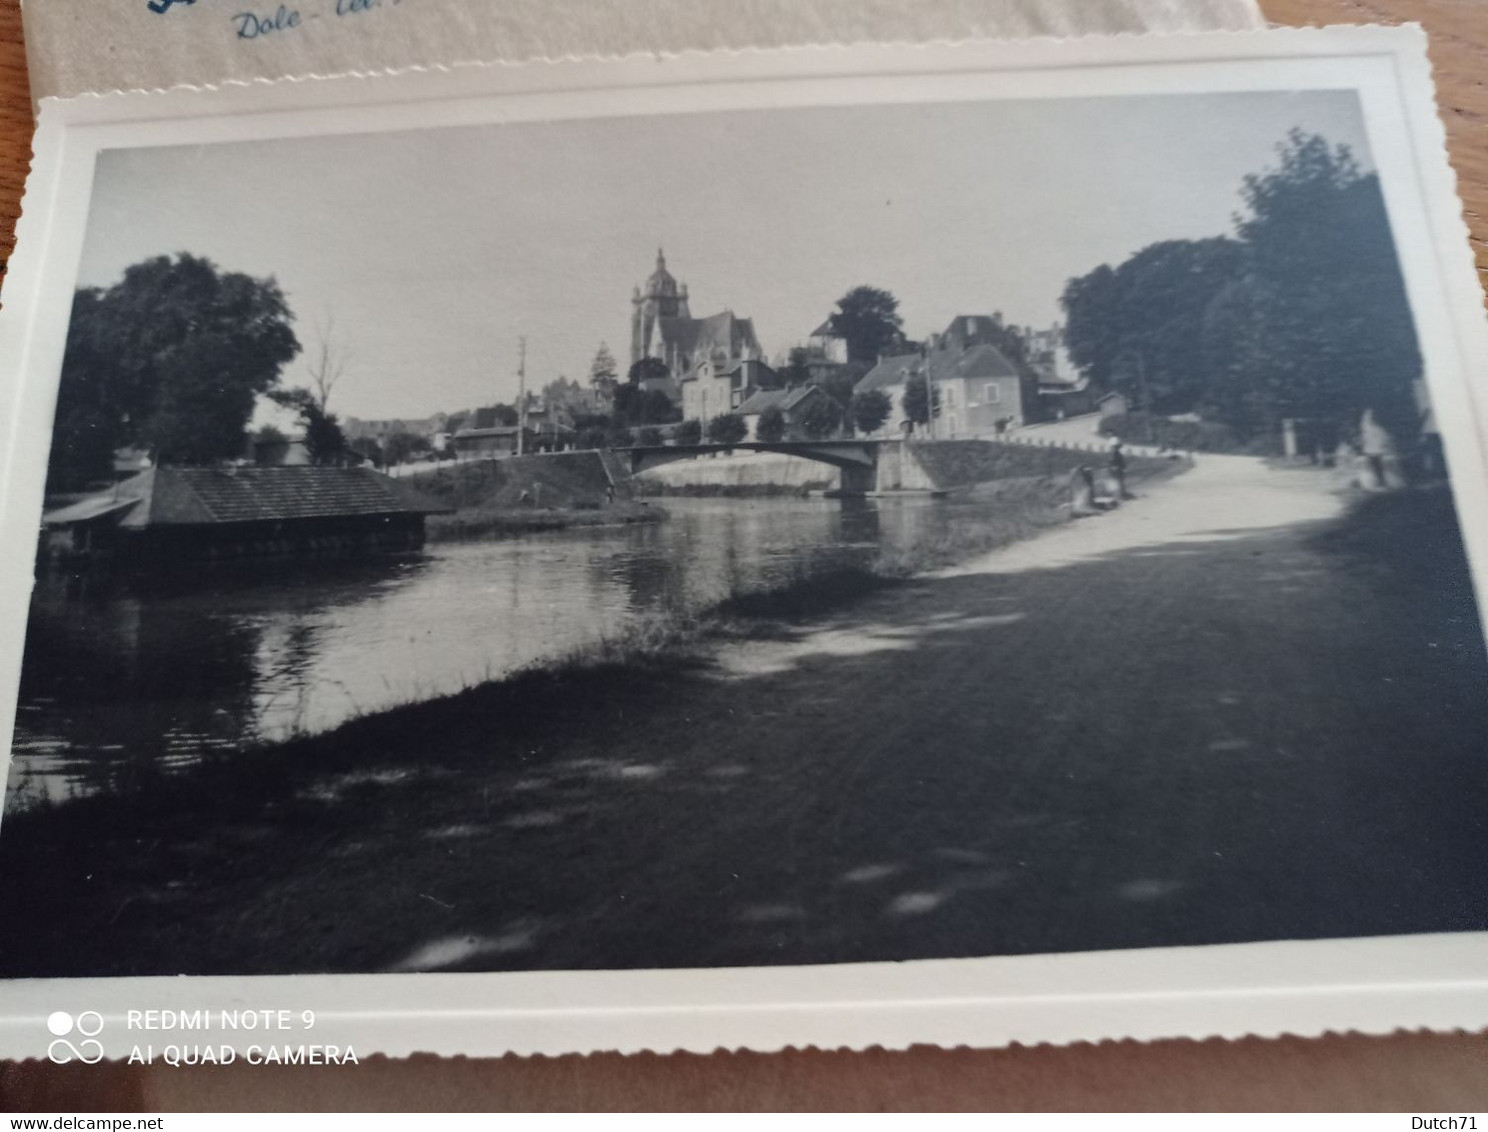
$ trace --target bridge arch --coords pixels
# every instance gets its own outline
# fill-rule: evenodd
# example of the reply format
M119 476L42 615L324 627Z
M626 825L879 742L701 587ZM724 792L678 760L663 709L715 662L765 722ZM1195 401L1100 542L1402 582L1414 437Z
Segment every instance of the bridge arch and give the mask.
M702 456L734 451L779 453L827 464L841 470L842 492L849 494L862 494L877 490L880 447L887 442L871 440L826 440L822 441L741 442L731 445L638 446L616 451L626 453L632 475L657 467Z

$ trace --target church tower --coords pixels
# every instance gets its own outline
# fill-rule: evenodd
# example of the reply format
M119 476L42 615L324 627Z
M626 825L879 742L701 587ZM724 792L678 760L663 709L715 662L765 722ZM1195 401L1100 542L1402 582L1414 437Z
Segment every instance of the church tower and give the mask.
M649 353L653 342L657 340L656 325L659 319L691 318L686 285L678 283L668 271L663 251L659 247L654 271L646 280L644 287L635 287L631 301L633 305L631 364L635 364Z

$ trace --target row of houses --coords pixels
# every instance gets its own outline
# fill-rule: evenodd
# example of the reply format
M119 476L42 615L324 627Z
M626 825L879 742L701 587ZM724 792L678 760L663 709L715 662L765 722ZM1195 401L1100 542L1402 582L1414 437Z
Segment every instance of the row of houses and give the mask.
M995 438L1025 425L1094 410L1094 392L1069 361L1063 347L1061 327L1039 332L1028 328L1020 332L1029 356L1021 367L998 346L1006 331L1000 315L957 315L941 333L930 336L923 350L883 358L855 387L854 393L881 391L889 397L892 407L890 417L876 435L900 435L910 427L904 399L912 380L927 380L938 409L927 430L939 439Z
M795 385L789 389L779 369L766 361L753 321L728 310L694 318L688 287L672 275L659 248L653 272L632 292L631 366L650 358L662 364L639 378L644 393L665 395L683 419L705 423L727 412L742 415L753 440L763 414L777 409L785 419L787 438L800 438L813 403L822 397L845 399L840 375L849 364L847 342L828 316L794 355ZM912 381L929 378L938 408L928 432L941 438L989 438L1040 420L1056 419L1093 409L1091 391L1066 358L1059 325L1045 330L1010 326L997 313L958 315L921 348L884 357L852 387L854 393L881 391L891 402L889 417L874 436L900 436L910 429L903 399ZM426 437L435 453L481 458L573 448L580 438L563 408L532 397L520 425L501 418L495 406L419 419L347 420L343 426L350 441L368 437L382 444L399 432ZM1002 349L1013 334L1024 344L1025 357L1016 363Z
M909 427L903 397L912 380L929 377L939 408L930 432L946 438L989 437L1041 420L1056 419L1093 409L1093 394L1064 353L1061 326L1040 330L1005 325L1001 313L957 316L922 349L885 357L854 385L854 393L878 390L889 396L893 410L877 436L902 435ZM788 435L796 434L813 401L848 364L847 344L829 316L810 334L798 357L809 373L805 386L786 390L781 375L765 361L752 321L727 310L701 319L691 317L689 289L672 276L659 249L654 272L632 293L632 364L651 357L663 362L667 372L642 382L665 393L679 405L683 419L704 422L725 412L742 415L753 439L761 415L772 407L785 415ZM1020 367L1000 348L1014 332L1025 345L1026 359Z
M905 397L912 382L928 379L938 408L928 433L941 440L996 437L1027 424L1089 412L1095 408L1094 393L1066 358L1058 326L1043 332L1023 331L1030 357L1020 367L996 344L1006 336L1000 315L957 315L941 334L932 335L923 348L884 357L852 387L854 395L875 391L885 394L891 407L887 419L872 435L877 438L898 437L911 430ZM831 397L816 369L828 374L845 365L845 355L820 347L807 358L813 377L804 385L782 389L778 374L761 363L745 360L722 369L704 361L682 385L683 418L705 421L722 412L739 413L755 440L761 415L776 408L785 419L787 438L800 439L813 399ZM832 333L828 323L812 337L818 341Z

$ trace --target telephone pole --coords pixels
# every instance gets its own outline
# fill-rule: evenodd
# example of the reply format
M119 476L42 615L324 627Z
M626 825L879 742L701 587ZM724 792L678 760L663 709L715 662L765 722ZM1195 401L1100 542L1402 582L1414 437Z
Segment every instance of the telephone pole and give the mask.
M526 336L520 336L519 341L519 366L518 375L519 381L518 404L518 429L516 451L518 456L524 455L527 420L527 402L525 378Z

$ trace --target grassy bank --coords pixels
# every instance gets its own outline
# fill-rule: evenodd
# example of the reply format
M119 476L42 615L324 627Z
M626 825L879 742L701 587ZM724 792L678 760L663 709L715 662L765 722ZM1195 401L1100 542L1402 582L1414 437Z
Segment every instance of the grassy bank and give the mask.
M407 478L406 482L425 495L454 508L454 513L430 516L425 527L431 542L451 541L564 529L577 526L625 525L666 520L665 509L634 499L634 481L627 471L595 450L468 461Z
M707 498L801 498L827 490L831 481L825 480L801 485L765 484L673 484L643 476L633 481L636 495L650 497Z
M433 515L426 520L426 536L430 542L456 541L503 535L530 533L578 527L633 524L664 521L668 516L664 508L641 501L624 500L603 504L590 504L565 508L512 507L478 507L458 510L451 514Z

